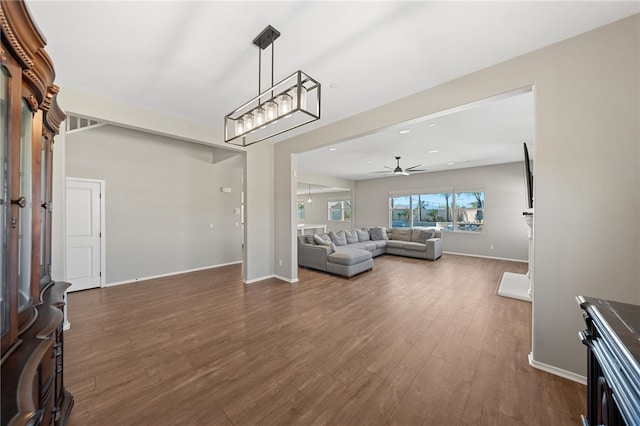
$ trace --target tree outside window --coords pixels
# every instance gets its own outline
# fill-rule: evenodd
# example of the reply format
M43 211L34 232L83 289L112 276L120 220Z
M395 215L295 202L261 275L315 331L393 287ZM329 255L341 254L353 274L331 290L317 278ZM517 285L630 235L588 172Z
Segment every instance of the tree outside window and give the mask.
M352 215L351 204L351 200L346 200L342 201L328 201L328 221L350 221Z
M390 196L390 227L395 228L422 227L436 227L445 231L484 232L484 192L444 192L440 193L428 193Z
M456 230L467 232L479 232L483 231L484 209L484 192L462 192L456 194Z
M411 196L398 196L396 197L392 197L390 201L391 205L391 228L400 228L411 227L410 215L411 213Z

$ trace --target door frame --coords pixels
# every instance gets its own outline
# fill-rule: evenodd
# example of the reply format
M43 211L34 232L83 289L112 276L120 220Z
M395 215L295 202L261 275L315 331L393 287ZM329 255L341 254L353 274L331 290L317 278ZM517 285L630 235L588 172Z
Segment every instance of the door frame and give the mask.
M65 194L67 190L67 184L71 181L77 182L94 183L99 184L100 190L100 230L101 234L100 243L100 266L101 270L100 283L100 288L106 287L106 277L107 273L106 268L106 219L105 215L106 195L105 191L106 189L106 181L102 179L82 178L67 176L65 179ZM66 261L66 250L67 244L66 225L65 228L64 242L65 260L65 264L64 269L65 281L67 280ZM66 215L66 204L65 206L65 217ZM66 222L66 216L65 218L65 224Z

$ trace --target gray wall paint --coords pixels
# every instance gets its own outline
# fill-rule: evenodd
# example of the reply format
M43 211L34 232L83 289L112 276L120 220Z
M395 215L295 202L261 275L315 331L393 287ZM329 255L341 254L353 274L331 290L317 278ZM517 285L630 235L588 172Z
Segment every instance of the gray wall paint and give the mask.
M279 143L275 153L276 186L290 181L291 161L282 161L292 154L326 146L373 131L510 91L534 85L534 144L535 206L534 229L535 250L532 346L533 361L546 368L586 375L585 348L577 339L577 331L585 327L574 296L585 295L640 304L640 157L638 117L640 113L640 14L614 23L490 67ZM276 226L276 252L295 261L295 252L290 229L295 228L293 220L283 229ZM295 210L296 195L276 192L275 216ZM602 203L618 202L613 209L584 207L593 202ZM590 230L606 229L606 241L598 240Z
M274 276L274 254L273 245L275 224L273 215L274 203L273 170L273 145L267 142L252 145L247 148L246 159L245 198L245 217L246 217L244 279L247 283L256 281ZM289 223L295 216L295 211L290 210L288 219Z
M322 224L327 225L327 231L334 231L334 232L345 229L352 229L352 221L341 221L337 222L328 220L328 204L329 200L334 201L351 200L351 192L344 191L342 192L322 193L312 194L312 198L313 202L310 204L306 203L307 196L299 196L297 200L305 203L305 219L301 220L298 220L298 223L317 224Z
M245 201L259 207L250 211L245 210L245 241L253 241L251 245L245 244L243 256L244 280L252 281L260 277L269 277L274 275L274 210L273 147L269 144L256 144L265 146L245 148L224 143L222 128L194 122L107 98L80 91L72 87L63 86L58 97L59 103L67 113L93 118L103 122L115 124L120 126L166 137L234 150L244 154L243 163L251 166L251 172L245 174ZM61 246L54 246L54 257L63 261L64 255ZM54 169L54 176L58 178L66 176L64 166ZM53 232L62 232L61 222L55 222ZM290 210L290 218L284 218L290 223L295 220L295 210ZM293 269L297 270L297 265L290 264L291 269L284 275L291 276ZM59 197L64 198L63 192Z
M528 246L527 229L522 218L522 213L526 208L525 190L522 163L511 163L499 165L420 174L356 181L355 207L358 212L356 227L371 226L389 226L389 196L390 192L405 191L412 193L439 192L445 190L464 190L468 188L485 189L485 230L484 234L460 233L446 233L444 237L444 250L450 252L503 258L526 261L528 257ZM492 244L494 249L489 249Z
M66 176L100 179L106 180L106 240L107 284L238 261L242 259L242 228L234 225L242 219L233 209L240 207L241 180L242 169L237 167L225 167L225 161L213 164L213 149L206 146L112 126L104 126L66 135ZM221 187L231 187L232 193L221 193Z

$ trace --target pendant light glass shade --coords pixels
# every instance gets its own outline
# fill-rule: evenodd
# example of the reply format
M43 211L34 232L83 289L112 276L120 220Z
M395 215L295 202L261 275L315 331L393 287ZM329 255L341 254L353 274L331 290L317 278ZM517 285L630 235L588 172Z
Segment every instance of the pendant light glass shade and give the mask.
M267 121L275 120L278 116L278 105L275 101L271 100L272 101L268 101L265 105L266 111L266 117Z
M253 130L254 126L254 118L253 114L250 112L244 116L244 132L248 131Z
M244 120L241 118L239 118L236 122L235 124L237 133L243 133L244 131Z
M289 113L291 112L292 108L293 100L291 96L285 93L278 97L279 105L279 111L280 115L284 116Z
M262 126L265 122L265 110L261 107L259 107L254 110L255 124L254 122L255 127L259 127Z

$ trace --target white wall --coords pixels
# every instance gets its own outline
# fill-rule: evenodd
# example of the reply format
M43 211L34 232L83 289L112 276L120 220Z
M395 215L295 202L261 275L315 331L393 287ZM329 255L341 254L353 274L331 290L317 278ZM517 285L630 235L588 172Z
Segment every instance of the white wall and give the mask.
M640 300L640 219L638 215L640 208L640 131L638 121L640 114L640 14L630 17L556 44L510 60L277 144L275 156L276 185L290 181L291 163L280 163L291 154L325 146L382 128L525 87L534 85L535 118L534 139L535 210L534 225L535 253L532 356L538 366L582 375L586 374L585 347L577 340L577 332L585 326L574 296L586 295L638 304ZM295 250L290 233L283 232L276 226L276 249L280 256L294 258ZM295 210L295 194L276 193L276 205ZM615 209L600 207L613 204Z
M214 148L207 146L108 125L66 134L66 176L101 179L106 180L106 280L107 284L164 274L241 261L243 237L239 225L242 217L233 210L240 207L240 200L242 167L226 166L230 160L213 164ZM231 193L221 193L221 187L231 187Z
M413 193L439 192L445 190L463 190L467 188L485 188L484 218L485 233L448 233L444 235L444 250L448 252L503 258L524 261L528 260L528 246L527 229L522 218L522 212L527 209L526 202L523 169L522 163L511 163L499 165L401 176L356 181L355 207L358 212L356 227L373 226L389 226L389 194L393 191L407 191Z

